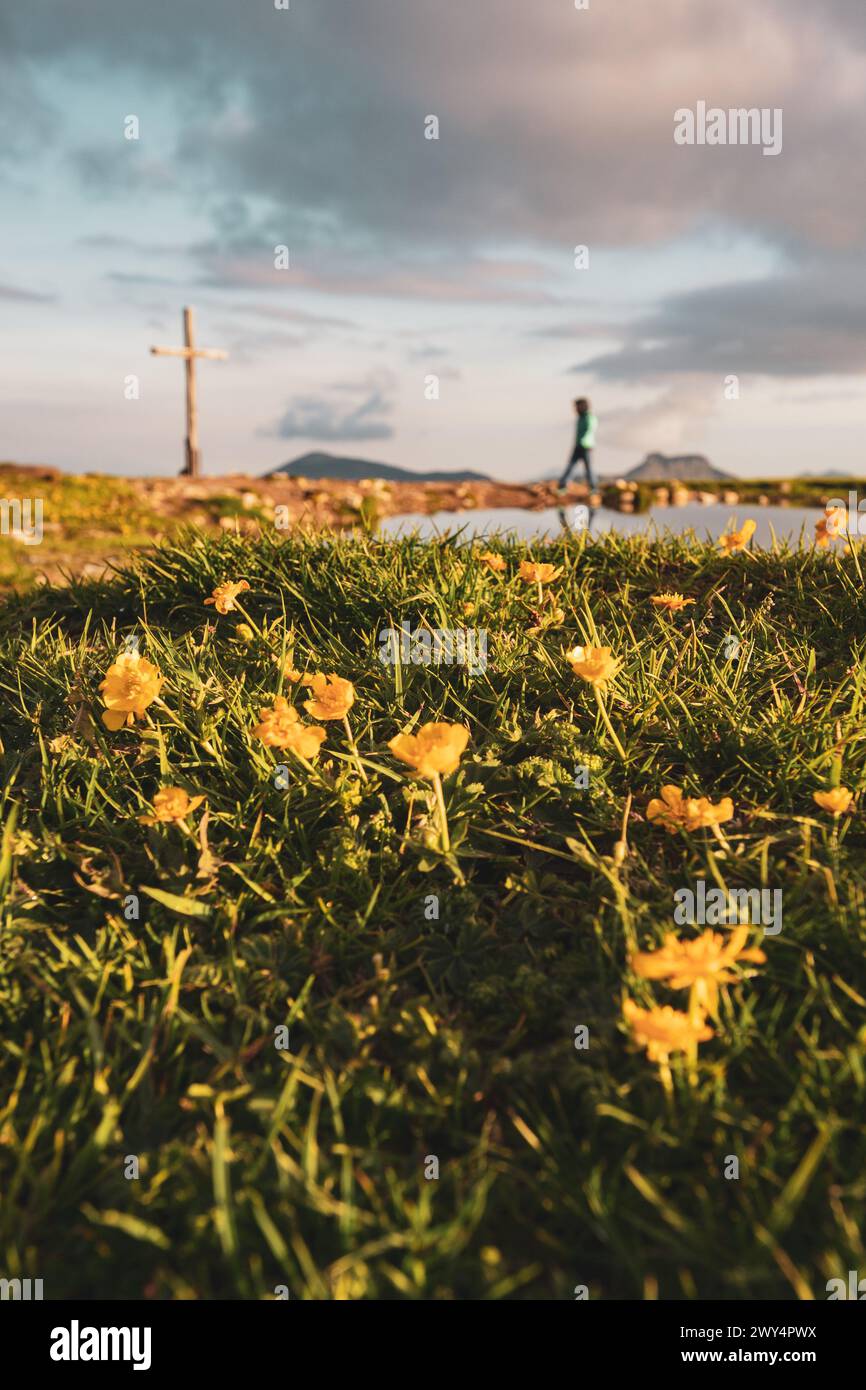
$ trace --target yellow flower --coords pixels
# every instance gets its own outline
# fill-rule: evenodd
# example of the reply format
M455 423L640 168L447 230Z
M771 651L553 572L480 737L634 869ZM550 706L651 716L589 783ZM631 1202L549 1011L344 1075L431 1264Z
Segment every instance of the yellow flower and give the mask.
M691 1051L701 1042L707 1041L713 1037L713 1032L700 1016L694 1018L669 1006L647 1010L642 1009L630 999L626 999L622 1008L625 1020L632 1030L635 1041L646 1048L649 1060L666 1065L672 1052Z
M305 673L297 670L294 666L292 656L287 656L284 662L282 674L284 679L293 684L299 683L303 678Z
M307 760L316 759L327 732L318 726L302 724L295 708L289 704L283 696L277 696L271 708L263 707L260 711L260 723L253 729L253 734L269 746L288 750Z
M814 801L824 810L831 812L835 817L847 812L853 800L853 792L841 786L828 791L814 791L813 796Z
M184 789L177 787L165 787L154 796L153 803L154 815L137 817L140 823L148 825L181 821L205 801L205 797L201 795L190 797Z
M541 584L550 583L562 573L562 567L556 567L551 564L545 564L528 561L521 561L519 569L519 576L523 581Z
M673 785L665 785L661 791L661 799L653 798L647 806L647 818L651 821L658 821L670 834L680 829L691 831L729 820L735 815L731 797L725 797L715 806L706 797L694 798L684 797L682 790Z
M699 937L681 942L674 933L666 933L663 947L656 951L635 953L629 960L630 967L639 977L655 980L667 979L672 989L690 988L692 992L690 1010L693 1014L702 1008L715 1015L719 985L735 982L738 977L729 970L740 961L763 963L767 958L759 948L744 949L750 929L748 925L740 925L726 938L707 929Z
M721 536L718 543L724 553L728 555L743 550L754 533L756 526L755 520L749 519L743 523L742 529Z
M329 677L319 673L305 680L304 684L312 690L314 698L305 702L305 710L315 718L323 720L345 719L354 702L355 694L353 683L332 673Z
M485 565L492 573L500 573L506 569L507 565L505 559L501 556L489 550L478 556L479 561Z
M212 592L212 596L204 600L205 606L214 604L219 614L225 615L235 610L237 597L241 592L249 591L250 586L246 580L236 582L228 581L216 587Z
M696 603L694 599L686 599L681 594L674 592L665 592L661 594L652 596L651 601L656 607L663 608L669 613L678 612L688 605Z
M847 524L847 512L846 508L826 507L824 516L815 523L815 544L822 549L828 547L831 541L836 540Z
M573 673L597 688L601 688L616 675L622 663L620 659L612 657L610 647L587 647L577 646L566 654L566 659L571 665Z
M397 758L412 768L423 778L431 780L440 775L447 775L456 770L469 738L469 729L464 725L441 722L433 722L422 726L416 734L399 734L389 741L388 747Z
M109 730L117 730L126 725L133 725L135 718L142 718L147 708L157 697L164 680L156 666L143 658L136 652L122 654L108 669L105 677L99 686L106 709L101 716L104 724Z

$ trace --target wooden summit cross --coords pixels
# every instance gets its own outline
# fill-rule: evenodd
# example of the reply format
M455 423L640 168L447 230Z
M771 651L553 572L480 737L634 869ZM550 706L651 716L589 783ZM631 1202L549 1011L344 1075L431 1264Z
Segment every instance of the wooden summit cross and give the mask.
M186 447L186 464L181 473L194 477L199 476L200 468L200 452L198 442L198 418L195 371L195 358L203 358L221 360L227 359L228 353L222 350L196 348L194 336L194 316L192 307L185 307L183 311L185 346L176 348L155 346L150 349L152 354L173 356L185 359L186 379L186 418L187 424Z

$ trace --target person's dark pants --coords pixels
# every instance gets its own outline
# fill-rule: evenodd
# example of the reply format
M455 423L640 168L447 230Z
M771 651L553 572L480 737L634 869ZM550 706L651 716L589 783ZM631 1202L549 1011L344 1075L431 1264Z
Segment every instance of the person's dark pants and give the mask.
M559 489L565 489L573 469L578 462L583 462L585 469L587 486L591 492L596 490L596 483L593 475L591 461L591 450L581 445L577 445L574 450L559 483Z

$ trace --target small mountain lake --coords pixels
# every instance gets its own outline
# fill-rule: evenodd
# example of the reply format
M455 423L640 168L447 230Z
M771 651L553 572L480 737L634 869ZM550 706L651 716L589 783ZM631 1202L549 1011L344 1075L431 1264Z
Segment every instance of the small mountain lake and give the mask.
M794 547L801 541L809 546L815 538L815 522L824 514L821 509L749 504L727 505L690 503L680 506L653 507L642 513L626 513L601 507L590 510L584 505L570 502L563 507L536 511L508 508L395 516L381 520L379 533L388 538L416 533L425 539L457 532L467 541L489 537L497 533L526 540L555 540L564 530L579 531L589 525L590 535L595 536L614 530L624 534L694 531L699 540L710 539L715 541L725 532L740 526L749 517L757 523L752 543L762 548L772 547L774 536L778 542L787 541Z

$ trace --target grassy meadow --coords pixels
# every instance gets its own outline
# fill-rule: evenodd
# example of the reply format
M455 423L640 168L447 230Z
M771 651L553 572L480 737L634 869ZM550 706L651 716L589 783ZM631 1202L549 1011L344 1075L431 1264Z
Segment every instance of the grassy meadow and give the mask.
M456 541L383 543L372 536L208 537L189 531L115 575L7 597L0 612L3 837L0 870L0 1258L6 1276L43 1277L46 1297L271 1299L279 1286L302 1299L571 1299L582 1285L593 1299L824 1298L827 1280L866 1267L866 874L864 868L866 610L860 554L832 548L722 553L686 537L567 537L547 547L493 542L501 573ZM622 1012L627 998L643 1010L691 1008L689 990L635 971L635 954L659 951L667 932L697 938L702 927L673 928L673 893L703 878L711 885L783 890L782 932L748 939L767 959L729 970L698 1047L654 1061ZM308 724L308 692L285 668L343 676L356 689L348 723L327 719L318 757L301 760L255 736L262 710L284 695ZM380 662L378 632L402 624L487 630L488 668ZM469 746L442 786L451 846L446 852L434 788L388 749L395 734L434 721L466 725ZM164 679L157 696L129 728L106 729L100 683L131 638ZM734 808L723 824L669 832L647 810L665 784ZM574 672L565 654L576 645L609 647L622 666L598 689ZM204 798L180 821L158 821L153 798L167 786ZM203 601L223 582L246 580L240 608L222 615ZM834 816L812 794L842 784L855 797ZM519 577L526 559L562 568L542 587ZM694 602L670 614L650 600L670 590Z

